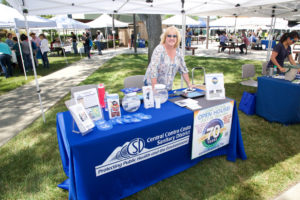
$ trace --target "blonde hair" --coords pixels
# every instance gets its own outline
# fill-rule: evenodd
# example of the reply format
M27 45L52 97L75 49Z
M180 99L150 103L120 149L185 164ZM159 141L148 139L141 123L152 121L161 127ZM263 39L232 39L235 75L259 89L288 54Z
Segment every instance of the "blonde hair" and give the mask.
M161 41L160 44L164 44L166 40L167 35L172 31L175 31L177 36L177 41L175 45L175 47L176 49L179 45L181 41L181 36L179 31L176 27L172 26L170 27L168 27L165 31L165 32L161 34L160 39L161 37Z

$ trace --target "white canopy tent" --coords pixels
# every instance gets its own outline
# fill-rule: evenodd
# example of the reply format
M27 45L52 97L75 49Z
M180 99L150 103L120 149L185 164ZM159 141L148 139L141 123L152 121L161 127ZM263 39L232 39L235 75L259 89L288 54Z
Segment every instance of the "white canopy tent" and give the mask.
M183 23L182 19L182 15L175 15L162 21L162 24L169 25L180 25L180 27ZM188 16L186 16L186 25L200 25L200 22L195 20Z
M223 17L214 21L210 22L210 26L213 27L233 27L236 25L237 30L238 29L258 29L256 28L269 29L270 27L271 19L269 16L268 18L264 17ZM275 28L280 29L288 29L288 21L281 18L276 18Z
M90 27L90 26L86 24L70 18L64 15L61 15L53 17L52 16L51 20L55 21L57 25L56 29L62 29L63 31L69 29L73 29L77 30L82 29L89 29ZM65 59L66 63L68 63L65 53L64 49L62 52L63 52ZM61 44L63 44L61 40L60 33L59 35L59 39ZM81 51L78 52L80 52L80 56L82 56L81 53ZM76 37L78 37L77 35L77 31L76 33Z
M112 27L113 25L113 18L106 14L103 14L94 20L86 24L92 28L101 28ZM128 27L128 23L122 22L115 19L114 20L114 27Z
M0 4L0 28L25 28L25 21L24 16L15 9L4 5L2 4ZM57 24L53 21L37 16L28 16L28 25L30 28L45 27L55 27L56 25Z
M59 29L89 29L90 27L89 25L78 21L70 18L66 16L62 15L61 16L57 16L50 18L50 20L55 21L57 25L56 28Z
M88 23L87 24L92 28L106 28L106 33L107 47L108 45L108 32L107 28L109 27L112 27L114 29L114 27L128 27L128 23L122 22L113 18L106 14L103 14L94 20ZM113 42L115 48L115 43L114 30L113 31Z
M88 0L58 0L54 1L34 0L7 0L12 6L22 12L24 10L30 14L40 15L45 14L91 13L104 13L119 14L123 13L142 14L182 14L183 22L182 34L185 34L185 14L194 14L205 16L233 16L234 12L237 16L241 16L238 11L245 16L277 17L270 7L280 7L281 9L279 16L284 17L294 18L300 14L300 7L299 0L239 0L238 2L234 2L231 0L191 0L187 1L181 0L169 0L153 1L151 4L144 0L104 0L100 1ZM185 50L184 43L185 37L182 37L183 49L182 47L183 55ZM261 15L256 14L262 9L266 8L265 12L259 12ZM272 19L272 26L274 22Z

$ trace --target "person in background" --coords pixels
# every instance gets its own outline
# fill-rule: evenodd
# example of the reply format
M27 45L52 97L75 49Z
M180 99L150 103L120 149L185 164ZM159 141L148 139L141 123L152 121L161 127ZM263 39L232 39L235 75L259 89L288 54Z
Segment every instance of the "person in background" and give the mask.
M91 50L90 46L90 42L89 35L88 33L83 33L82 40L83 40L84 50L87 55L88 58L91 59L90 52L90 48Z
M12 76L13 75L12 72L11 61L11 57L12 53L10 48L7 43L1 42L1 39L0 41L0 64L4 74L5 74L5 77L8 78Z
M8 33L7 36L7 38L5 42L9 47L10 48L12 48L14 44L13 40L12 39L13 36L12 33Z
M224 49L225 51L227 45L226 42L228 39L226 35L226 33L227 32L223 31L221 36L220 37L220 46L222 46L222 47L221 51L224 52Z
M48 58L47 53L50 51L49 46L48 40L47 40L45 35L44 34L40 34L39 37L41 41L41 43L40 47L42 55L43 67L45 68L49 68L49 62Z
M287 33L284 34L280 39L280 41L273 49L270 60L267 65L267 67L268 71L275 66L277 67L277 73L281 74L282 73L286 72L286 68L282 67L284 66L284 61L287 57L291 65L296 65L296 63L293 58L291 52L291 45L298 41L299 37L298 33L294 31L293 32Z
M162 84L166 85L167 90L172 90L174 78L178 70L181 73L188 87L191 88L192 86L189 79L188 70L185 63L184 58L179 48L179 46L181 39L180 33L176 27L172 26L167 28L165 32L161 36L161 41L159 45L155 48L152 55L150 64L148 66L145 76L144 81L145 85L152 85L153 88L155 84Z
M17 37L13 37L14 45L12 49L15 51L18 64L18 69L19 67L20 72L23 72L23 68L22 63L23 62L21 56L21 51L20 51L18 42Z
M77 43L77 36L73 33L75 32L71 32L72 42L72 46L75 54L78 54Z
M134 45L134 41L135 37L134 32L133 30L131 33L131 39L130 43L131 41L130 45L130 49L135 46L132 45Z
M36 34L33 32L31 32L30 35L32 39L31 42L33 43L32 45L33 49L33 53L34 57L35 65L38 66L38 61L37 57L38 53L40 50L40 45L41 41L37 36L36 38Z
M96 43L95 41L98 51L98 55L102 55L101 46L101 41L103 38L103 36L100 31L97 31Z
M23 33L20 37L21 41L21 46L22 54L24 62L26 72L27 72L33 68L31 59L29 45L28 41L28 37L24 34Z
M192 34L191 28L188 28L186 32L186 47L191 47L191 41L193 33Z
M243 44L239 45L240 53L240 54L244 54L243 50L244 48L247 49L247 47L248 47L250 43L247 37L246 36L245 32L242 32L242 40Z

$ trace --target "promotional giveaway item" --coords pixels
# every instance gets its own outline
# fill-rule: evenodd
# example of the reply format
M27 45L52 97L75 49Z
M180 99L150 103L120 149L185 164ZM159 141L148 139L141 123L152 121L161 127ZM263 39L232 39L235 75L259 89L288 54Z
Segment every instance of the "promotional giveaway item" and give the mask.
M205 75L206 89L206 99L209 100L225 99L225 95L224 80L223 74L219 73L215 73L217 74L207 74Z
M94 124L93 122L84 108L82 104L76 104L74 100L68 100L70 101L66 101L65 103L71 114L77 125L79 130L82 135L84 135L91 131L94 126Z
M111 119L116 117L120 117L121 115L120 105L119 100L119 95L117 94L108 94L106 95L106 99L108 106L109 118Z
M74 98L76 103L78 104L82 104L83 106L86 110L92 120L95 121L102 119L103 119L103 115L102 110L100 106L97 92L96 88L92 88L90 89L79 91L74 93Z
M141 102L140 103L140 99L137 95L136 92L132 92L132 93L125 94L124 98L122 100L122 105L124 110L128 112L134 112L138 110L140 106Z
M161 100L159 101L160 103L161 104L165 103L168 99L168 92L165 85L161 84L156 84L154 87L154 98L155 102L158 97Z
M142 91L143 89L143 95L144 105L145 109L152 108L154 107L154 100L152 86L143 86Z
M199 157L212 151L219 148L229 144L230 135L231 131L232 117L233 113L234 101L231 101L226 103L205 109L194 112L194 125L193 130L192 153L192 159Z
M105 94L105 85L102 83L98 85L98 95L100 106L103 108L105 108L105 100L104 102Z

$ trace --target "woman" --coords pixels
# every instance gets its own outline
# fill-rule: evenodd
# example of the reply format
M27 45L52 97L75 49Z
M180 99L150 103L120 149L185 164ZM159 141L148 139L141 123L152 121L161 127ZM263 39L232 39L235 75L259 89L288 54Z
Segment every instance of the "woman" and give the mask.
M23 58L26 72L28 72L28 71L33 69L32 64L30 53L29 42L28 43L28 38L25 34L21 34L20 38L21 40L21 51Z
M272 54L267 66L269 72L270 68L272 68L275 66L273 65L277 66L277 73L282 73L286 72L286 69L284 67L283 69L284 61L287 57L289 61L292 65L296 65L291 53L291 47L289 46L298 41L299 37L298 33L294 31L293 32L287 33L286 33L281 37L280 41L273 49Z
M180 33L177 28L173 27L169 27L161 36L161 41L159 45L155 48L152 55L151 60L146 72L144 81L145 85L152 85L152 88L157 83L166 85L167 90L172 90L173 81L177 71L180 71L188 87L193 87L190 83L188 74L188 70L185 63L184 58L180 51L179 46L181 39Z
M49 47L48 40L47 40L45 35L44 34L40 34L39 37L41 41L40 48L42 55L43 67L45 68L49 68L49 62L47 54L50 50Z

